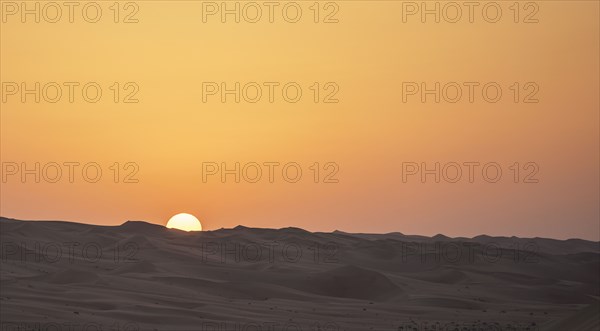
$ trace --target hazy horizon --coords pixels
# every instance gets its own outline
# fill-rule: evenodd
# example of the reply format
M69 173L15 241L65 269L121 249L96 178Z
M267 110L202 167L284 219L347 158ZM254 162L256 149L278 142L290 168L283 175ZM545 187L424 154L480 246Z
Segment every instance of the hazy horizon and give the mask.
M240 226L246 228L276 230L288 228L296 228L308 231L314 233L331 233L337 231L350 234L365 234L382 235L398 233L407 236L414 236L433 237L437 235L442 235L453 239L462 238L466 238L471 239L479 236L502 237L508 238L513 237L528 239L536 238L558 240L583 240L596 242L600 242L600 240L573 237L569 238L560 238L536 236L521 236L513 234L509 235L503 234L480 233L475 235L453 235L446 233L434 233L430 234L420 233L408 233L400 230L385 232L359 232L347 231L343 229L333 229L327 230L309 229L291 225L283 227L268 227L254 226L246 224L238 224L230 226L215 228L205 228L200 231L194 231L192 232L215 231L226 229L233 229ZM103 224L91 223L79 220L47 219L23 219L15 217L11 217L0 215L0 218L9 219L19 221L46 222L63 222L74 223L97 226L117 226L125 224L127 222L141 222L166 227L166 222L162 223L153 222L148 220L138 219L129 219L109 224Z

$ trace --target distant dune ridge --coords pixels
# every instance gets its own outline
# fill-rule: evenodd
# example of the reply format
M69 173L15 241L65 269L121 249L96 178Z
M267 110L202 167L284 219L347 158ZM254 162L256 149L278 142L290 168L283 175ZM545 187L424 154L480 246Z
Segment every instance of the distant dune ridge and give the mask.
M1 267L0 272L0 330L130 330L272 331L285 330L378 330L382 331L431 330L600 330L600 243L575 239L562 241L553 239L479 236L472 238L425 237L392 233L388 234L312 233L298 228L260 229L239 226L233 229L187 233L144 222L126 222L119 226L101 226L55 221L24 221L0 218Z

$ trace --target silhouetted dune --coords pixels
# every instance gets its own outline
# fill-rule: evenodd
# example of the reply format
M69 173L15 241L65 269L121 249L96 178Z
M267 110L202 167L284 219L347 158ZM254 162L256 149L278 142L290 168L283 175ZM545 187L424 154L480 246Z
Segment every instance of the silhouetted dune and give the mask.
M158 225L145 222L141 221L128 221L117 227L119 230L125 232L130 233L157 234L163 234L168 231L165 227Z
M598 301L600 297L600 243L580 240L478 236L474 238L451 238L441 235L430 238L399 233L380 234L312 233L298 228L262 229L239 226L233 229L189 233L139 221L128 221L119 226L99 226L56 221L22 221L0 218L1 261L0 274L0 320L4 323L20 323L40 329L40 323L98 323L108 330L110 325L133 326L140 330L260 330L252 327L294 323L293 330L360 330L397 331L409 326L450 326L494 325L490 330L558 330L598 330Z

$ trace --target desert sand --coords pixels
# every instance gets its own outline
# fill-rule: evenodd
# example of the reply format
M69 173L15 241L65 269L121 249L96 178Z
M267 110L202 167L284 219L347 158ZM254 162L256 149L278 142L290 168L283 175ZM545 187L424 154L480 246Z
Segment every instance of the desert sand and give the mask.
M479 236L472 238L425 237L395 233L386 234L312 233L298 228L266 229L239 227L232 229L188 233L148 223L128 221L119 226L101 226L55 221L24 221L0 218L1 259L0 278L0 312L1 330L241 330L245 331L266 330L391 330L600 330L600 243L575 239L562 241L553 239Z

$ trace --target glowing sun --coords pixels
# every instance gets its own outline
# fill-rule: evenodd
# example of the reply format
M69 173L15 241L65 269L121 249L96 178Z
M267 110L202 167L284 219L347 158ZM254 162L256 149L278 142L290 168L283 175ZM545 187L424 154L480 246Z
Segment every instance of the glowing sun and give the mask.
M181 213L171 217L168 222L166 226L168 228L172 228L181 230L186 231L202 231L202 226L199 220L194 216L190 214L185 213Z

